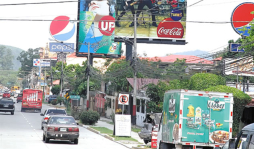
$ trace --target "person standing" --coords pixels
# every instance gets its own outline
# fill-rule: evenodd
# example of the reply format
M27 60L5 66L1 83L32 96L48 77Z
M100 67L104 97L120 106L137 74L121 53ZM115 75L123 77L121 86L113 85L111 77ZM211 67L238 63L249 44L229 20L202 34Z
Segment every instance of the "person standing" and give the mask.
M151 11L152 15L152 26L158 27L157 26L155 16L155 10L154 9L156 8L153 7L153 3L155 3L155 0L140 0L138 7L137 14L137 18L138 18L140 14L144 7L145 6L146 6L150 9L148 10Z
M117 27L121 27L121 24L120 26L119 22L121 18L122 17L126 14L129 9L131 10L133 17L134 19L135 9L134 11L134 6L133 6L135 2L132 0L123 0L122 5L122 10L123 10L119 16L118 17L117 22L116 20L115 24ZM128 26L130 27L134 26L134 21Z

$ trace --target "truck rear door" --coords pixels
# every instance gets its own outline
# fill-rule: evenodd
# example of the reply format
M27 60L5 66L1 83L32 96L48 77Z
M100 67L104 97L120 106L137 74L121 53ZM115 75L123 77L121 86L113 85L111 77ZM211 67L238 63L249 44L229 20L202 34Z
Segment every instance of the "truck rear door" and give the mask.
M222 96L213 96L213 95L209 97L208 94L184 94L184 99L182 112L183 112L182 136L183 142L216 143L226 143L232 131L232 123L229 122L232 121L232 118L230 119L230 115L232 115L232 108L230 104L230 100Z

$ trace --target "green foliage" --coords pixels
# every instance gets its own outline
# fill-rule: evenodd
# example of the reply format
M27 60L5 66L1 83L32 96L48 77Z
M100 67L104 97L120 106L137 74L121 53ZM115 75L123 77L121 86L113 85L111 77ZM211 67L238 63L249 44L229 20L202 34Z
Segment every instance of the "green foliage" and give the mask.
M57 103L63 103L65 99L64 97L58 96L57 97Z
M190 84L189 89L192 90L201 90L214 86L221 85L225 85L225 79L222 77L214 74L206 73L198 73L194 75L193 75L190 80Z
M21 67L19 73L21 74L18 76L22 77L25 77L30 71L31 73L31 71L33 67L33 59L38 59L39 57L39 48L35 49L29 49L26 51L22 51L18 57L17 56L17 60L19 60L21 64Z
M53 105L57 105L58 104L57 100L52 100L51 103Z
M86 124L90 125L93 125L98 121L100 117L99 113L95 111L90 110L88 111L83 111L80 116L80 119L82 123L88 125Z
M56 85L51 88L51 92L55 95L58 95L60 92L60 87L61 89L60 85Z
M251 97L243 92L235 88L227 86L221 85L217 86L215 86L205 89L205 91L221 92L228 93L232 93L233 95L234 100L233 111L233 136L237 136L235 135L239 132L238 128L239 129L240 118L241 118L244 107L247 104L251 101Z
M13 63L14 55L13 57L11 49L7 48L4 46L0 46L0 69L5 70L12 70L13 68Z
M183 59L178 59L178 57L176 61L175 61L166 68L167 72L167 75L172 79L179 79L184 77L188 74L185 73L185 69L188 67L185 65L185 61L187 60Z

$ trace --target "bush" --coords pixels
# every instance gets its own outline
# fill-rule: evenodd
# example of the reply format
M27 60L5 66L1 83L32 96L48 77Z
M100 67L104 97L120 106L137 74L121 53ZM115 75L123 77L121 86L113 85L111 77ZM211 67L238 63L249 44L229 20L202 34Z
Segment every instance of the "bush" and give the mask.
M51 103L53 105L57 105L57 100L52 100Z
M211 87L207 89L204 90L206 91L223 92L228 93L232 93L233 95L234 100L233 111L233 136L236 136L239 131L238 128L239 130L240 119L242 115L243 110L246 104L247 104L251 101L251 97L243 92L235 88L227 86L222 85Z
M203 90L207 88L219 85L225 85L225 79L222 77L214 74L206 73L198 73L194 75L193 75L190 80L190 84L189 89L192 90Z
M80 119L82 123L87 125L87 124L89 125L93 125L98 121L100 117L99 113L95 111L89 110L90 111L85 111L81 113L80 118Z
M65 98L60 96L58 96L57 99L57 103L60 103L60 105L63 103Z
M56 85L52 87L51 91L54 95L58 95L60 92L60 87L61 89L60 85Z

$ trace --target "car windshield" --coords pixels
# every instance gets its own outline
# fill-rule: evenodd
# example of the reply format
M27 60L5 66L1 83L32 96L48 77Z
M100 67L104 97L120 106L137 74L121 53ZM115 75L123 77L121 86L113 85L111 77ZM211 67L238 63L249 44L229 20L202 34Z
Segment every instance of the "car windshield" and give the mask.
M76 124L75 120L73 119L75 118L69 117L52 117L49 122L49 124L53 124L64 125L71 125Z
M47 112L48 115L53 115L62 114L66 114L65 110L53 109L49 109Z

